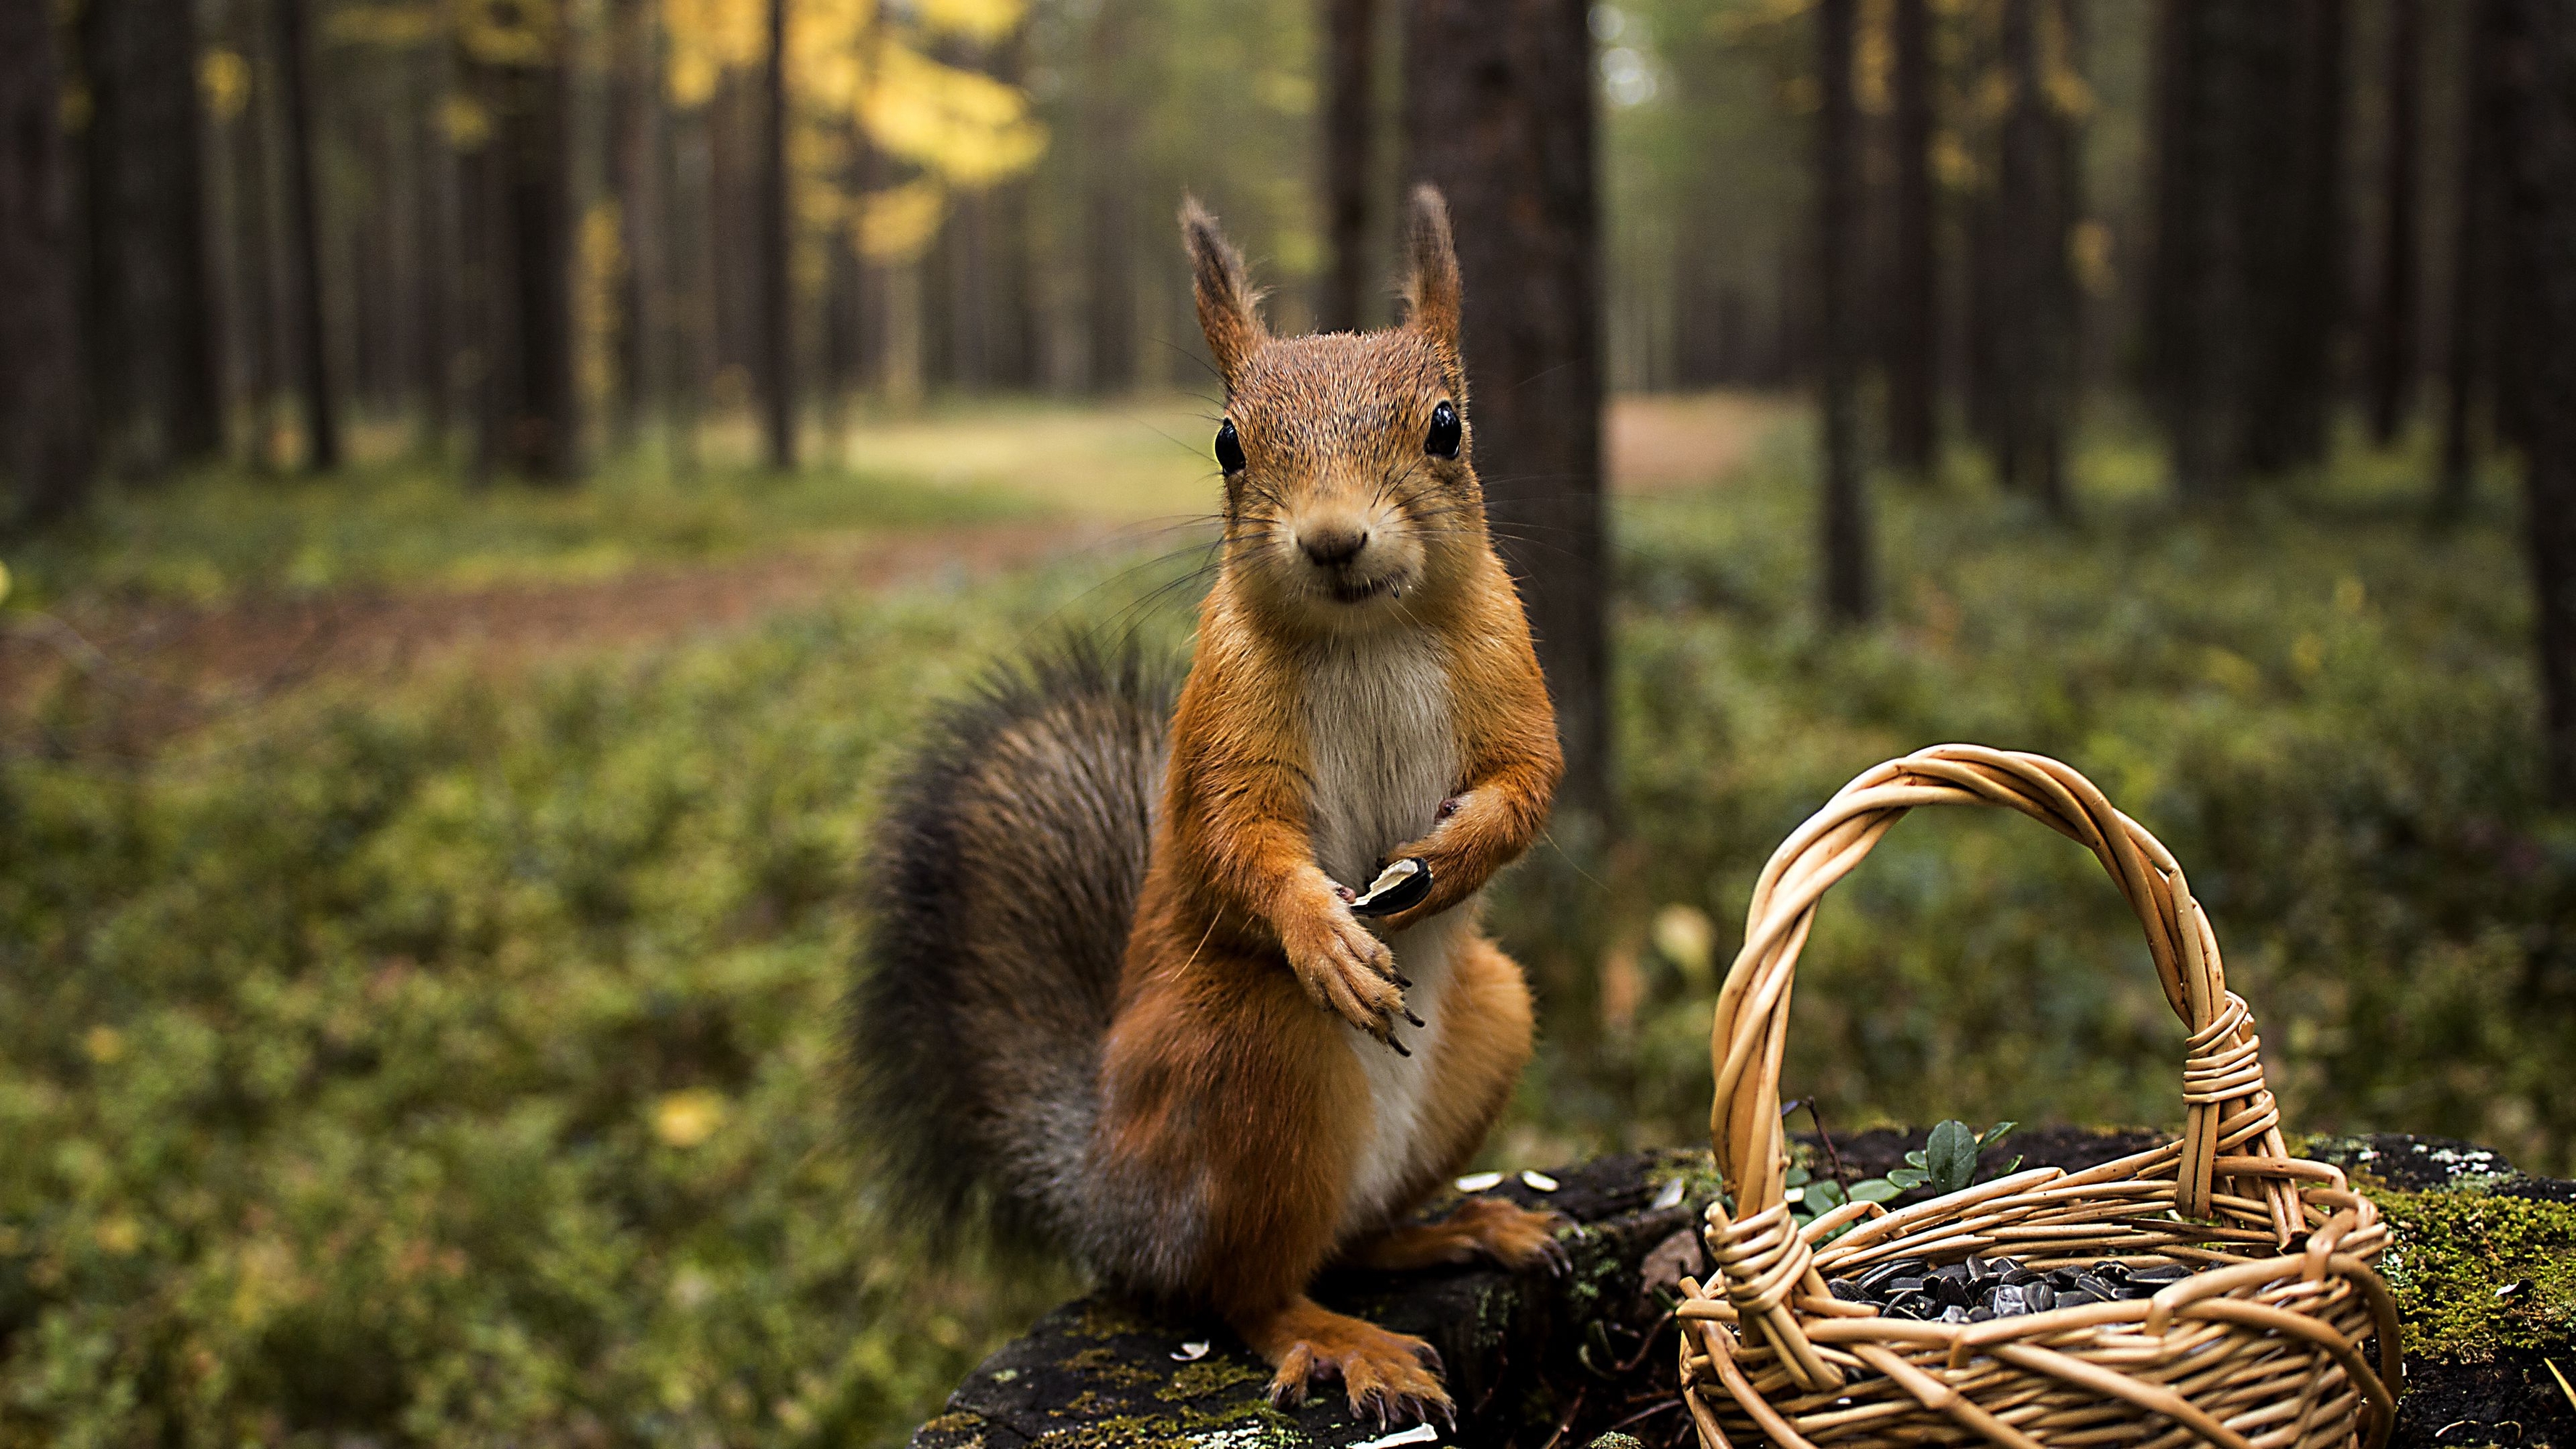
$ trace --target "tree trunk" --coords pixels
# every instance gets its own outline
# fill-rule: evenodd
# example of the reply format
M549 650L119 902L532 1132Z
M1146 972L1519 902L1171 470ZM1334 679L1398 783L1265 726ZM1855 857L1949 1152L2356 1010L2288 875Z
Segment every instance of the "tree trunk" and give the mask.
M1574 0L1416 0L1407 13L1406 53L1444 60L1410 69L1405 120L1411 174L1442 189L1451 208L1464 289L1463 327L1476 455L1498 548L1518 580L1554 701L1568 769L1557 797L1559 813L1607 826L1612 816L1606 537L1601 460L1602 369L1600 244L1588 6Z
M231 380L247 431L246 456L253 467L263 470L275 464L273 413L283 373L273 234L274 202L271 169L273 138L268 93L275 88L260 78L270 72L271 29L255 0L242 0L232 13L232 31L252 77L242 110L233 118L223 137L232 174L233 244L227 304L228 334L236 370Z
M1086 326L1090 347L1087 381L1090 392L1105 394L1129 390L1137 382L1135 255L1132 198L1135 119L1119 71L1132 27L1134 0L1103 0L1091 25L1080 119L1085 141L1081 200L1086 282Z
M789 197L785 55L788 0L767 0L768 45L761 88L759 275L761 317L757 328L767 461L772 470L787 471L797 467L796 408L793 363Z
M2537 640L2544 700L2544 737L2550 792L2559 805L2576 805L2576 412L2563 404L2576 396L2576 11L2559 0L2495 0L2499 30L2499 135L2513 138L2504 152L2503 234L2508 293L2524 317L2517 360L2531 406L2524 420L2527 525L2536 591Z
M2246 462L2257 473L2274 474L2323 462L2336 384L2333 365L2349 292L2343 154L2348 93L2347 0L2302 0L2297 7L2251 6L2255 17L2289 13L2288 25L2263 26L2253 49L2265 75L2283 74L2296 109L2277 133L2292 143L2281 158L2286 186L2261 186L2262 195L2246 196L2237 224L2251 242L2248 252L2259 268L2246 292L2282 299L2255 375L2269 386L2270 403L2257 402ZM2251 113L2249 142L2273 130L2259 105ZM2283 195L2295 198L2290 225L2279 225L2276 210Z
M483 300L484 456L486 468L539 480L568 481L580 473L573 352L570 158L566 122L570 70L559 38L555 54L534 64L490 66L485 80L497 125L483 155L486 288Z
M2497 0L2467 0L2468 56L2463 84L2454 203L2450 313L2446 343L2442 462L2433 511L2436 524L2456 522L2472 503L2478 458L2476 406L2482 389L2483 364L2492 357L2496 306L2494 281L2499 177L2496 138L2499 54Z
M285 206L290 284L287 289L305 441L305 465L314 472L331 472L339 466L340 444L336 401L331 382L323 309L324 297L313 161L316 142L313 121L306 0L273 0L283 122Z
M1937 459L1936 382L1938 267L1931 154L1935 123L1929 0L1895 0L1892 31L1894 71L1894 196L1892 285L1887 314L1888 447L1892 462L1918 480L1928 478Z
M617 0L613 23L617 49L611 100L612 164L625 266L616 301L617 436L620 444L630 446L662 401L661 369L664 206L661 179L662 63L657 5L645 0Z
M42 523L76 510L88 494L92 465L79 326L75 259L69 200L69 157L61 131L62 91L52 7L39 4L0 4L0 474L11 493L0 519Z
M414 63L414 119L415 171L422 224L419 245L420 273L410 304L415 308L413 373L420 404L417 440L420 450L433 459L446 457L454 414L454 316L458 309L455 275L460 259L457 219L457 160L438 117L447 93L447 68L440 49L425 47Z
M2372 310L2370 414L2373 439L2384 448L2395 440L2410 409L2417 368L2418 294L2420 267L2418 199L2423 26L2421 0L2390 0L2390 27L2385 80L2388 118L2382 168L2382 242L2376 304Z
M2167 0L2159 29L2157 257L2153 299L2155 385L2182 495L2199 503L2233 497L2244 478L2310 464L2321 458L2332 391L2331 362L2343 295L2340 153L2343 106L2343 0L2241 5L2224 0Z
M996 386L1014 389L1033 389L1041 379L1037 278L1030 179L1025 175L1003 180L989 193L991 226L991 377ZM1028 77L1029 30L1025 22L997 46L991 67L995 78L1014 87L1025 87Z
M2208 389L2200 370L2199 294L2213 238L2211 189L2203 164L2205 46L2203 12L2210 0L2163 0L2157 15L2154 48L2154 240L2148 304L2148 392L2170 440L2176 489L2189 502L2211 502L2223 488L2218 440L2206 425Z
M1374 180L1376 0L1324 0L1326 102L1323 120L1323 190L1326 268L1317 300L1318 331L1353 331L1365 324L1364 301L1369 289L1368 203Z
M1817 36L1821 99L1817 131L1817 247L1819 299L1819 376L1824 481L1821 523L1823 606L1828 620L1845 625L1867 621L1874 608L1870 530L1857 434L1854 324L1851 308L1858 193L1857 119L1853 80L1857 0L1819 0Z
M2066 260L2067 235L2075 218L2072 129L2046 84L2052 67L2072 66L2071 19L2061 0L2003 0L1999 50L2012 98L2002 126L1996 205L1992 209L1995 343L1998 471L2007 484L2027 488L2051 514L2063 516L2071 509L2064 472L2064 440L2075 365L2073 287Z
M198 52L192 0L122 0L86 6L82 21L92 110L87 135L90 248L87 339L97 413L116 465L144 473L211 457L221 446L219 367L211 305L200 151Z

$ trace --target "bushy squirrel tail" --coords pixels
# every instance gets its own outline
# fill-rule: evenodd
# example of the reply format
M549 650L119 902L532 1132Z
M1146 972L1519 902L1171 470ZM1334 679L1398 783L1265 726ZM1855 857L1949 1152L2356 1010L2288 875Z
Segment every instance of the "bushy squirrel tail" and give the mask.
M1108 648L1077 637L988 676L974 692L937 712L914 759L900 771L876 828L867 871L871 930L847 1005L846 1037L859 1139L874 1168L872 1185L895 1220L936 1244L985 1231L1006 1245L1063 1244L1075 1235L1083 1155L1095 1115L1097 1065L1116 1002L1123 954L1146 864L1176 682L1128 648Z

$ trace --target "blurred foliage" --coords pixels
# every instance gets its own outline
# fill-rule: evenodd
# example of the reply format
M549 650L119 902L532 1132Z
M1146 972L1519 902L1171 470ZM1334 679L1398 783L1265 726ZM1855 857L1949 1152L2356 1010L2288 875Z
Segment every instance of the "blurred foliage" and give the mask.
M47 604L72 593L215 602L245 593L293 593L347 585L428 584L467 586L511 579L607 575L644 563L705 558L826 535L927 524L984 522L1044 507L979 475L937 479L813 469L790 475L728 468L688 477L636 463L603 471L578 491L505 482L480 487L433 463L407 460L361 466L336 479L286 478L230 466L144 488L102 491L87 517L37 537L13 554L29 604Z
M2172 849L2213 918L2234 985L2257 1013L2272 1081L2295 1129L2366 1127L2471 1136L2539 1172L2576 1170L2576 1091L2562 1067L2576 1052L2576 822L2542 806L2524 562L2503 510L2428 536L2419 511L2425 456L2347 452L2331 482L2221 516L2181 516L2155 495L2160 471L2146 446L2109 429L2081 453L2084 521L2061 530L1960 466L1939 492L1882 489L1889 620L1872 631L1835 637L1812 622L1808 460L1784 442L1758 472L1713 495L1625 504L1620 722L1630 830L1584 910L1515 897L1499 915L1546 980L1599 978L1601 1001L1551 1000L1556 1031L1522 1101L1546 1125L1525 1150L1693 1139L1705 1130L1711 985L1734 953L1753 877L1772 848L1846 780L1876 761L1948 739L2038 750L2072 762ZM2181 1032L2162 1001L2135 924L2088 854L2019 817L1951 811L1905 822L1827 902L1802 961L1784 1093L1817 1098L1834 1130L1932 1117L2177 1124ZM1597 969L1548 971L1559 952Z
M450 671L388 687L326 681L232 717L146 761L0 759L0 1443L895 1443L987 1347L1072 1286L1062 1274L928 1269L862 1225L868 1190L836 1135L833 1011L861 925L852 908L870 802L920 711L993 658L1071 619L1138 628L1179 649L1190 559L791 616L723 642L497 679ZM1933 492L1884 491L1889 622L1841 637L1811 623L1809 460L1788 440L1718 489L1621 503L1621 722L1630 838L1574 872L1554 845L1497 889L1496 928L1551 988L1543 1053L1487 1162L1522 1167L1589 1146L1696 1139L1706 1110L1708 1005L1761 859L1837 785L1878 759L1951 737L2045 750L2073 761L2175 850L2212 913L2296 1129L2359 1126L2472 1135L2545 1172L2574 1166L2576 829L2539 808L2521 564L2500 515L2428 539L2410 501L2418 458L2353 456L2334 483L2222 517L2177 516L2144 449L2107 429L2082 453L2083 521L2056 528L1962 467ZM2023 819L1954 814L1906 822L1826 905L1804 963L1786 1084L1839 1131L1910 1118L2174 1122L2180 1046L2129 919L2088 856ZM273 505L327 577L366 576L384 502L355 484ZM752 542L781 535L828 483L716 475L695 488ZM224 506L199 527L151 533L115 509L82 546L143 578L211 546ZM418 531L401 572L432 579L491 545L461 521ZM577 505L501 491L493 510Z
M0 764L0 1187L0 1445L326 1443L350 1432L414 1443L894 1443L988 1345L1070 1286L1060 1275L934 1274L858 1226L867 1188L837 1138L834 1013L857 926L848 907L869 797L913 710L1012 640L989 616L916 605L808 618L648 666L568 670L529 688L463 676L379 696L324 688L132 770L20 759Z

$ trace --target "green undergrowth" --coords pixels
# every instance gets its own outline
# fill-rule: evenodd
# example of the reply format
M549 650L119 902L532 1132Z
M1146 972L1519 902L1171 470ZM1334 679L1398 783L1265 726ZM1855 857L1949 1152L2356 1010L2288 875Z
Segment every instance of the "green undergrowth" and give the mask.
M2439 1132L2488 1143L2532 1171L2567 1173L2576 1156L2576 826L2542 800L2526 567L2502 477L2470 517L2428 528L2413 454L2350 454L2337 474L2194 518L2153 490L2153 456L2108 431L2079 453L2080 516L2064 525L1964 474L1925 491L1880 483L1881 622L1837 635L1815 623L1808 458L1792 434L1730 488L1621 509L1618 723L1629 844L1603 851L1545 847L1497 917L1547 989L1551 1038L1525 1091L1516 1156L1701 1139L1708 1107L1710 1006L1764 858L1843 782L1875 762L1944 740L2035 750L2071 761L2173 850L2214 923L2233 985L2255 1009L2271 1076L2294 1128ZM1815 1098L1830 1130L1934 1120L2178 1124L2181 1033L2158 988L2135 922L2091 855L2021 816L1951 808L1907 819L1825 901L1799 967L1783 1095Z
M678 472L641 454L612 460L575 488L503 480L479 487L450 469L417 460L355 466L324 481L226 467L147 486L110 487L83 521L13 547L6 556L25 604L50 605L72 594L214 603L241 593L307 592L341 586L471 586L509 580L604 576L645 564L720 558L824 535L933 524L982 522L1035 511L1029 501L977 482L944 483L905 474L812 469L786 475L733 466Z
M2562 1355L2576 1349L2576 1205L2470 1191L2408 1192L2366 1187L2391 1227L2392 1245L2381 1265L2407 1325L2407 1355L2470 1362L2489 1360L2500 1349L2533 1349Z
M1083 581L1009 592L967 612L926 596L780 622L731 643L504 683L451 674L390 692L322 685L180 742L141 768L110 762L0 759L0 1379L0 1445L435 1443L895 1443L986 1350L1072 1287L1064 1272L935 1270L864 1222L867 1197L836 1112L835 1013L859 926L852 903L870 800L922 706L1085 601Z

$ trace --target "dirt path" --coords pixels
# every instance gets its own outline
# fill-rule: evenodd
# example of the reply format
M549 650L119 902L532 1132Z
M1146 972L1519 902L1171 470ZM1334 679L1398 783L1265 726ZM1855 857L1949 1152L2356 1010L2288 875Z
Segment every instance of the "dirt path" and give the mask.
M910 530L721 562L641 568L611 578L445 590L342 589L309 596L248 599L212 608L167 604L75 603L54 614L9 619L0 633L0 749L127 753L323 675L393 677L471 656L476 669L504 673L550 657L669 643L743 629L773 615L943 577L982 578L1068 556L1115 540L1113 525L1053 520ZM78 701L68 718L45 707L68 693Z

